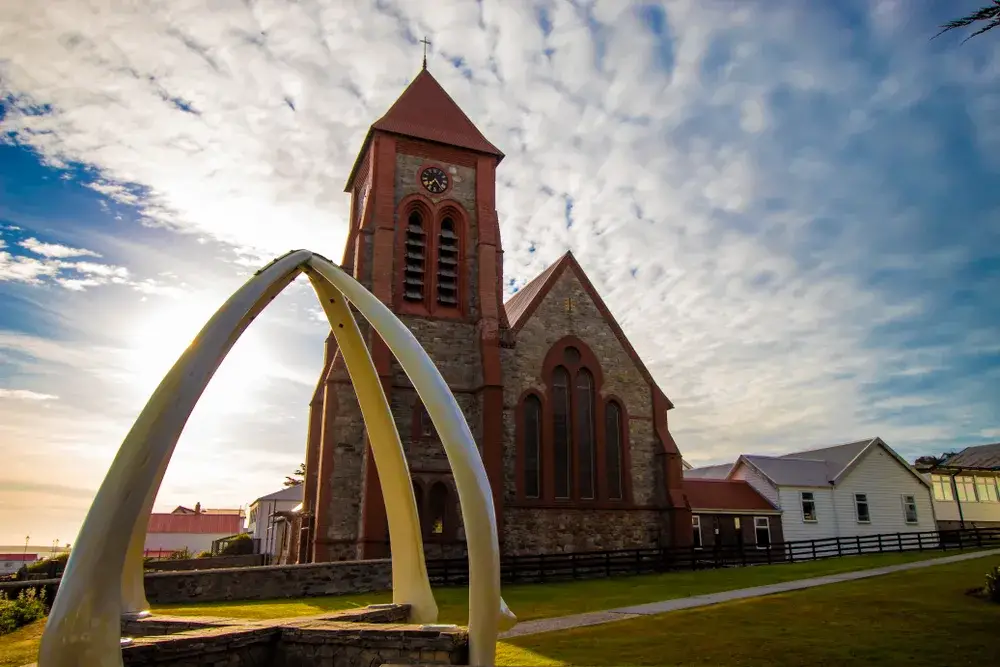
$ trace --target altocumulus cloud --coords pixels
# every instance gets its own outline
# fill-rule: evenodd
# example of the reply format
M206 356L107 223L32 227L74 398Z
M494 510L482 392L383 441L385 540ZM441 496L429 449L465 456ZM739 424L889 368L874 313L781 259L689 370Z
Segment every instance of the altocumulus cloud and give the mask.
M910 455L989 432L997 416L987 397L998 388L996 324L976 309L998 285L996 272L961 287L966 308L950 297L968 268L997 259L997 197L961 211L965 226L950 225L949 194L983 176L996 159L995 95L1000 59L994 42L952 50L927 40L943 17L917 15L902 3L686 2L441 1L428 11L422 3L316 0L265 2L179 2L131 8L84 2L15 3L0 23L0 73L9 108L1 129L14 141L29 145L52 166L85 163L101 174L89 184L105 196L141 210L144 222L231 248L226 263L235 271L293 247L309 247L337 258L346 233L347 200L341 189L369 124L387 108L418 69L420 36L431 38L430 69L487 136L508 155L498 172L498 203L510 290L572 248L675 404L671 425L686 456L695 463L723 459L741 451L780 451L878 434ZM42 253L4 270L41 278L71 267L48 262L67 258ZM83 258L72 262L72 288L128 277L89 269Z

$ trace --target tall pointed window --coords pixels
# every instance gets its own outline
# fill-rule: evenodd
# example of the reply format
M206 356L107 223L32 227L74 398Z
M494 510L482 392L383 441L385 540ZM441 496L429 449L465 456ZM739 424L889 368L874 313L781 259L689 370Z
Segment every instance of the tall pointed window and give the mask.
M425 297L426 236L423 217L419 211L414 210L409 214L405 233L403 295L405 300L411 302L422 302Z
M438 237L437 254L437 302L442 306L454 308L458 306L459 241L454 220L449 216L445 216L441 221Z
M566 499L570 497L572 483L571 449L572 431L570 419L571 411L571 399L569 374L565 367L559 366L554 370L552 379L553 423L554 476L554 485L555 497L559 499Z
M594 400L594 384L592 375L585 369L580 369L576 377L576 393L574 409L576 422L579 497L583 499L593 499L595 495L595 465Z
M443 536L445 534L449 496L449 492L447 487L444 483L439 481L434 483L431 488L429 496L430 521L429 528L431 535Z
M605 413L605 469L607 481L607 488L608 498L614 500L621 500L623 496L622 471L622 439L623 429L621 408L616 402L612 401L606 404Z
M539 398L533 395L529 395L524 400L523 409L524 477L524 495L528 498L539 498L541 494L541 421L542 410Z

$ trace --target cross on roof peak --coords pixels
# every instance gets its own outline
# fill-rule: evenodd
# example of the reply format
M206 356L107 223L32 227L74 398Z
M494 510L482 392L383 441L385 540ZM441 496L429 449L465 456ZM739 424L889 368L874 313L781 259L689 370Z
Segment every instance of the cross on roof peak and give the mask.
M422 66L425 71L427 68L427 47L431 44L429 40L425 37L419 42L424 45L423 52L423 62Z

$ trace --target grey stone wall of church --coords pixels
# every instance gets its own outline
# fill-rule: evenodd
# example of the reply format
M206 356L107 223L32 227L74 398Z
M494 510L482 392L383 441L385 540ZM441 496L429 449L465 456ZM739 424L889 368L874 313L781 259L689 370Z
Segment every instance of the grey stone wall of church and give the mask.
M321 482L329 486L328 515L331 519L326 535L319 538L336 542L329 545L330 558L334 560L351 560L357 557L356 543L358 538L361 514L363 469L365 448L363 419L353 386L342 381L328 384L325 392L335 397L337 408L333 417L333 437L336 444L334 457L332 478Z
M502 359L505 382L504 401L504 446L505 498L508 504L515 500L516 478L515 420L518 401L525 390L533 388L544 394L546 390L540 375L544 358L554 344L567 335L575 335L587 344L600 362L603 376L601 399L614 395L622 401L630 417L628 425L631 460L630 471L635 509L610 510L544 509L510 506L504 509L504 547L506 554L655 546L663 530L661 514L654 506L663 494L657 490L657 453L660 448L653 433L651 388L574 273L567 268L517 335L515 348L503 350ZM573 309L567 312L566 299L572 299Z

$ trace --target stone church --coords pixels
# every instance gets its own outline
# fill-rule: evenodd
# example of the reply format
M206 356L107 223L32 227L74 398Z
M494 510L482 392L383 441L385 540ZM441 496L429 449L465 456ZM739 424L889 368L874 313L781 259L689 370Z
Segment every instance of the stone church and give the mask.
M433 358L463 410L479 448L492 486L503 554L579 551L690 544L691 515L682 490L682 460L668 427L667 413L672 407L573 255L569 252L504 303L503 250L495 203L496 172L504 156L474 125L425 67L384 115L370 127L344 189L351 195L350 230L341 265L399 316ZM293 563L383 557L388 553L387 520L377 474L350 378L332 335L327 338L324 367L310 406L303 507L289 555ZM462 519L448 462L425 411L410 382L379 337L359 318L403 442L421 518L427 558L459 556L465 553Z

